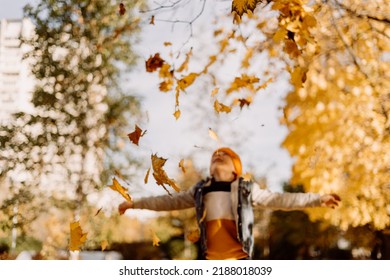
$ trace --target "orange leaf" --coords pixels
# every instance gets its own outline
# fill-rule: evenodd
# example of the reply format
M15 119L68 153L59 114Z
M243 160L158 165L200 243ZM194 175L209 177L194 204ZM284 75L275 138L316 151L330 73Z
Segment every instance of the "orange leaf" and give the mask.
M174 83L173 79L169 78L164 81L160 83L159 87L160 91L165 92L166 92L170 91L173 87Z
M181 116L181 111L178 109L173 113L175 114L173 114L177 121L178 118L179 120L180 114Z
M70 225L70 239L69 250L74 251L80 251L80 247L85 243L87 237L87 233L83 233L78 220L77 222L71 222Z
M230 107L218 102L216 99L214 103L214 108L216 112L220 113L221 112L230 113L231 111L231 107Z
M177 82L177 86L179 89L184 91L185 89L193 83L198 75L197 73L190 73L190 74L181 79Z
M155 233L155 232L152 231L152 236L153 246L156 247L160 245L159 242L160 244L160 240L159 238Z
M126 187L125 189L114 177L113 179L113 185L109 186L109 187L115 191L116 191L122 195L126 200L130 202L132 200L130 196L127 192L128 191Z
M164 42L164 46L171 46L173 44L170 42Z
M253 12L256 7L257 3L261 2L261 0L233 0L232 3L232 12L236 13L239 16L237 17L241 17L244 13L249 13Z
M163 168L164 165L167 160L167 159L162 158L152 153L151 158L152 162L153 174L152 174L156 181L157 185L160 185L170 194L168 190L165 188L165 184L170 185L177 193L180 190L174 180L170 179Z
M140 144L139 143L139 141L140 137L144 136L146 132L146 129L143 133L142 129L141 129L136 125L135 124L135 129L132 133L128 134L128 136L131 142L132 142L136 145Z
M181 72L188 69L188 65L190 58L192 54L192 47L189 52L186 55L185 61L182 64L176 71L177 72Z
M147 184L149 176L149 174L151 169L150 167L147 171L147 172L144 179L144 183Z
M182 172L185 173L186 171L184 165L184 159L180 160L179 164L179 168L181 168Z
M153 72L157 70L157 69L162 67L164 63L164 60L161 58L160 57L159 53L157 53L152 57L151 55L150 57L146 62L146 71L149 72Z

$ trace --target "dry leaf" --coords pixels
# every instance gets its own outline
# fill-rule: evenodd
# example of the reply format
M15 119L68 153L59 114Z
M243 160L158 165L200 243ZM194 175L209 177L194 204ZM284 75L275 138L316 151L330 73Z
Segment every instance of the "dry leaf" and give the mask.
M157 156L156 154L152 154L151 157L152 162L153 174L152 174L156 181L157 185L161 186L170 194L168 190L165 188L165 184L167 184L171 186L176 192L179 192L179 188L173 179L170 179L167 175L163 167L167 159L162 158Z
M154 25L155 16L153 15L150 20L149 24Z
M181 168L182 172L185 173L186 171L184 165L184 159L180 160L179 164L179 168Z
M102 242L101 240L101 250L103 251L107 248L108 244L107 240L103 240Z
M231 111L231 107L230 107L218 102L216 99L214 103L214 108L216 112L221 113L221 112L230 113Z
M216 133L217 132L214 132L210 127L209 129L209 136L214 140L217 142L219 142L219 138Z
M162 67L164 63L164 60L160 57L159 53L157 53L152 57L151 55L150 58L145 62L146 66L146 71L149 72L153 72L157 70L157 69Z
M251 175L253 174L246 172L248 173L243 174L242 176L243 180L247 182L251 181L253 176Z
M211 93L212 98L213 97L219 92L219 88L214 88Z
M147 172L144 179L144 183L147 184L148 182L148 180L151 168L148 168Z
M152 231L152 238L153 246L156 247L160 245L159 242L160 244L160 239L158 237L155 233L156 232Z
M80 247L85 243L87 237L87 233L83 233L78 220L77 222L71 222L70 225L70 239L69 250L74 251L80 251Z
M188 65L190 58L192 54L192 47L189 52L186 55L185 61L182 64L176 71L177 72L181 72L187 70L188 70Z
M126 9L123 3L120 3L119 6L119 13L121 16L125 14L126 13Z
M240 99L236 100L239 102L239 105L241 109L245 106L248 106L249 108L249 104L250 105L252 101L251 98L246 98L248 99Z
M128 191L126 187L125 189L116 179L117 178L113 178L113 185L108 186L115 191L116 191L122 195L127 201L131 202L131 200L132 200L130 196L127 192Z
M197 73L190 73L190 74L181 79L177 82L177 86L179 89L184 91L185 89L193 83L198 75Z
M180 115L181 117L181 112L178 108L174 113L175 114L173 114L176 119L176 120L179 119Z
M171 46L173 44L170 42L164 42L164 46Z
M135 126L135 130L129 134L128 135L129 138L131 142L138 146L140 137L144 136L146 132L146 130L143 132L141 128L139 128L136 124Z
M100 208L96 213L95 216L96 216L100 213L103 208L104 207Z

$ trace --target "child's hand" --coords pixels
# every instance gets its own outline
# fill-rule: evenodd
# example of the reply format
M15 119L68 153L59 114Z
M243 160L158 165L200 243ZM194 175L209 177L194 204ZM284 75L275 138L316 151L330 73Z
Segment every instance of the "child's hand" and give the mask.
M321 201L321 206L325 207L329 207L334 209L336 207L340 204L339 203L341 200L339 196L335 194L325 194L327 195L322 195L320 199Z
M124 214L126 210L133 207L133 203L128 201L126 201L122 203L118 206L118 211L120 215Z

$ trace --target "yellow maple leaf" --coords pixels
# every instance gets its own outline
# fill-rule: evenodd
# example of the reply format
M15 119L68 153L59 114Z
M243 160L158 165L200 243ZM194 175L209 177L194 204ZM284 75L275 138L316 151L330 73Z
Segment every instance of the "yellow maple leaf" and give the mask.
M216 99L214 103L214 108L216 112L221 113L221 112L230 113L231 111L231 107L230 107L218 102Z
M101 250L103 251L107 248L108 244L108 241L107 240L103 240L102 242L101 240Z
M235 12L240 18L244 13L248 13L248 11L253 12L256 7L257 3L261 2L261 0L233 0L232 3L232 12Z
M69 250L74 251L80 251L80 247L85 243L87 237L87 233L83 233L80 225L79 221L75 221L77 222L71 222L70 225L70 239Z
M165 184L169 185L170 186L177 192L181 191L173 179L170 179L163 168L164 164L168 160L157 156L156 154L152 154L151 157L152 164L153 174L152 174L156 181L157 185L160 185L170 194L168 190L165 188Z
M126 200L130 202L132 200L130 196L127 192L128 191L127 188L123 187L116 179L117 178L113 178L113 184L109 186L112 190L116 191L122 195Z
M140 137L144 136L146 132L146 130L143 132L141 128L139 128L136 124L135 126L135 130L132 132L128 134L128 136L131 142L138 146Z
M181 169L184 174L186 171L184 165L184 159L181 159L179 163L179 168L181 168Z

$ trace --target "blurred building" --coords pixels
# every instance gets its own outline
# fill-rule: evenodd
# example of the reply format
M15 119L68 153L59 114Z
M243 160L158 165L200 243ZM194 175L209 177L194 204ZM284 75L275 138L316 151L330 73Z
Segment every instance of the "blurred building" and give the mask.
M23 60L23 54L27 51L26 47L21 45L20 37L23 36L27 37L32 35L34 30L33 25L28 19L18 20L13 20L1 19L0 22L0 123L8 122L13 113L23 111L32 111L32 106L30 102L31 94L34 85L34 81L30 73L28 61Z

